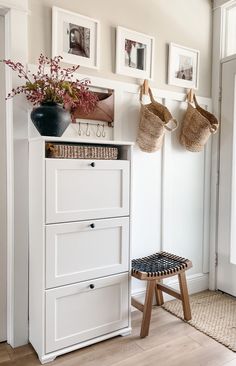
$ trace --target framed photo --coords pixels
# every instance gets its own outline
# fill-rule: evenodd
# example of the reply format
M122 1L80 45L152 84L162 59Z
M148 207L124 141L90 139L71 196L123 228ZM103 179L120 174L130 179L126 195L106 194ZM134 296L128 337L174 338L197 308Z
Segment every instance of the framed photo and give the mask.
M168 78L168 84L182 87L189 88L198 89L199 69L200 56L200 52L197 50L185 47L172 43L170 43L169 48L169 55Z
M56 7L52 7L52 57L61 55L64 62L71 64L84 66L90 68L98 68L99 66L99 23L97 20L75 13Z
M140 33L121 27L117 27L116 38L116 73L126 75L137 78L148 79L153 79L153 70L154 48L154 38L145 34Z

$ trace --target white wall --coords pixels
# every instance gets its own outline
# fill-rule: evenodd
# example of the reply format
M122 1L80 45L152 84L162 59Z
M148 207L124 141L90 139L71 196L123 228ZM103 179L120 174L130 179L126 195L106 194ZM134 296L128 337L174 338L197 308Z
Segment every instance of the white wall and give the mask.
M1 113L0 122L1 127L0 142L0 342L6 340L7 332L7 264L7 236L6 213L6 199L7 195L6 182L6 145L5 106L4 97L5 99L5 77L4 68L3 64L0 64L0 109ZM4 52L5 34L4 27L5 29L4 17L0 15L0 42L1 46L0 51L0 59L5 58Z
M208 288L208 262L209 240L208 233L203 231L209 224L209 195L205 198L205 189L209 191L210 171L210 151L195 154L185 151L178 142L179 129L171 135L167 132L163 149L164 150L151 154L141 152L136 146L134 153L133 172L133 215L132 238L132 258L151 254L160 250L168 251L193 260L193 267L188 273L188 277L191 281L191 293ZM138 111L138 94L125 91L123 99L127 107L123 109L122 121L123 125L122 138L135 141L137 133ZM176 96L171 93L162 98L162 102L166 104L177 120L181 123L187 104L183 102L184 96L176 101ZM137 280L133 280L132 292L138 295L142 295L145 284ZM161 90L158 96L162 96ZM202 103L205 108L206 103Z
M186 110L185 94L153 89L156 99L166 105L179 123L179 128L172 134L167 132L162 150L154 153L144 153L135 145L133 158L132 197L132 233L131 250L132 258L148 255L161 250L168 251L183 257L191 259L193 263L193 268L187 272L191 293L208 289L209 253L210 191L211 138L204 151L197 153L187 152L179 143L180 126ZM122 83L103 78L91 77L92 85L100 87L115 88L116 111L114 133L115 139L121 141L136 141L140 109L139 96L139 86L128 83ZM133 280L132 289L133 294L142 296L145 288L145 282ZM199 97L199 103L206 109L211 110L211 99ZM66 130L64 136L78 136L74 124ZM32 136L39 135L30 121L29 124ZM96 138L95 133L91 138ZM82 77L81 73L78 78Z
M180 91L180 88L169 86L166 84L167 72L167 50L169 42L174 42L192 48L200 50L200 81L198 94L204 96L211 96L211 57L212 27L211 0L106 0L75 0L71 1L61 0L29 0L29 8L31 12L29 16L29 61L35 64L41 51L51 57L51 7L56 6L100 20L101 24L101 44L100 48L101 60L101 66L99 71L88 69L81 67L80 72L116 80L136 83L138 80L115 74L115 28L118 25L154 36L156 44L155 49L154 76L153 86L163 89Z
M29 0L30 7L28 40L29 44L29 61L34 64L40 52L51 54L51 6L54 5L99 19L102 25L101 62L101 69L97 71L81 68L80 72L88 74L92 79L97 76L106 78L104 82L117 88L117 95L116 138L135 141L139 116L138 87L138 80L119 76L114 73L115 37L115 26L119 25L156 36L155 75L153 86L159 88L154 91L163 102L167 104L176 118L180 121L187 105L183 102L185 95L177 93L172 94L171 90L184 91L166 84L167 62L167 42L174 42L201 50L200 78L198 95L210 97L211 73L211 0L146 0L119 0L85 0L68 1L62 0ZM166 137L163 151L152 154L141 153L135 146L133 174L133 201L132 256L135 257L148 254L160 249L169 250L175 253L192 259L194 267L189 272L189 283L193 290L207 288L208 256L208 245L209 193L209 156L210 144L205 152L195 154L184 151L178 143L178 129L173 135ZM23 344L27 336L27 233L25 229L27 225L27 185L20 191L20 182L27 180L27 166L25 158L27 151L22 142L27 135L26 106L22 98L14 103L15 181L19 184L15 186L15 268L14 279L15 283L14 324L15 331L13 345ZM23 59L27 57L26 43L23 38L15 47L12 56L15 60L19 53ZM133 286L133 292L143 291L143 284L136 282ZM27 25L24 21L20 27L22 34L27 34ZM210 105L209 99L200 99L201 104L206 107ZM171 93L162 92L160 88L168 90ZM12 32L12 43L16 42ZM120 81L130 82L121 85ZM14 23L17 27L17 21L14 17Z

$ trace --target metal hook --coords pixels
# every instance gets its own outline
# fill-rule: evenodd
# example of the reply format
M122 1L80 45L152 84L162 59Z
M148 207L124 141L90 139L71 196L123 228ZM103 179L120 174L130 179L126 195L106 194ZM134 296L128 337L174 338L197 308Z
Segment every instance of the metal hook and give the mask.
M79 121L78 135L81 136L82 135L81 124Z
M86 135L86 136L90 136L89 124L87 122Z
M106 134L104 124L103 124L102 128L103 126L102 133L102 137L106 137Z
M101 137L100 124L97 124L97 130L96 135L97 137Z

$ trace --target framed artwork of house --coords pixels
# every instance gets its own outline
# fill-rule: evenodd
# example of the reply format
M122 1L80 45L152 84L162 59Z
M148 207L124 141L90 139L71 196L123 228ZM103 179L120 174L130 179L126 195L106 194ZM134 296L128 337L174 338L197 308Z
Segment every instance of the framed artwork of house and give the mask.
M172 43L170 43L169 48L169 55L168 78L168 84L182 87L189 88L198 89L199 69L200 56L200 52L197 50L189 48Z
M99 68L99 41L100 26L98 21L80 14L71 12L57 7L52 7L52 57L59 55L63 57L64 62L71 64L84 66L90 68Z
M154 38L148 35L131 30L118 26L116 34L116 73L125 75L137 78L146 79L153 79L153 70L154 48Z

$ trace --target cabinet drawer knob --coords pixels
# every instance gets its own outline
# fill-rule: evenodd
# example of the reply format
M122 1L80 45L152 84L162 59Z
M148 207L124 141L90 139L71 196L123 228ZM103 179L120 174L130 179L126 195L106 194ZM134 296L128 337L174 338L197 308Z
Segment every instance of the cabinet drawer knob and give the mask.
M94 289L95 285L93 284L91 284L89 285L90 289Z
M93 223L91 224L90 225L91 228L95 228L95 224Z
M95 167L95 162L93 162L89 165L91 165L91 167Z

